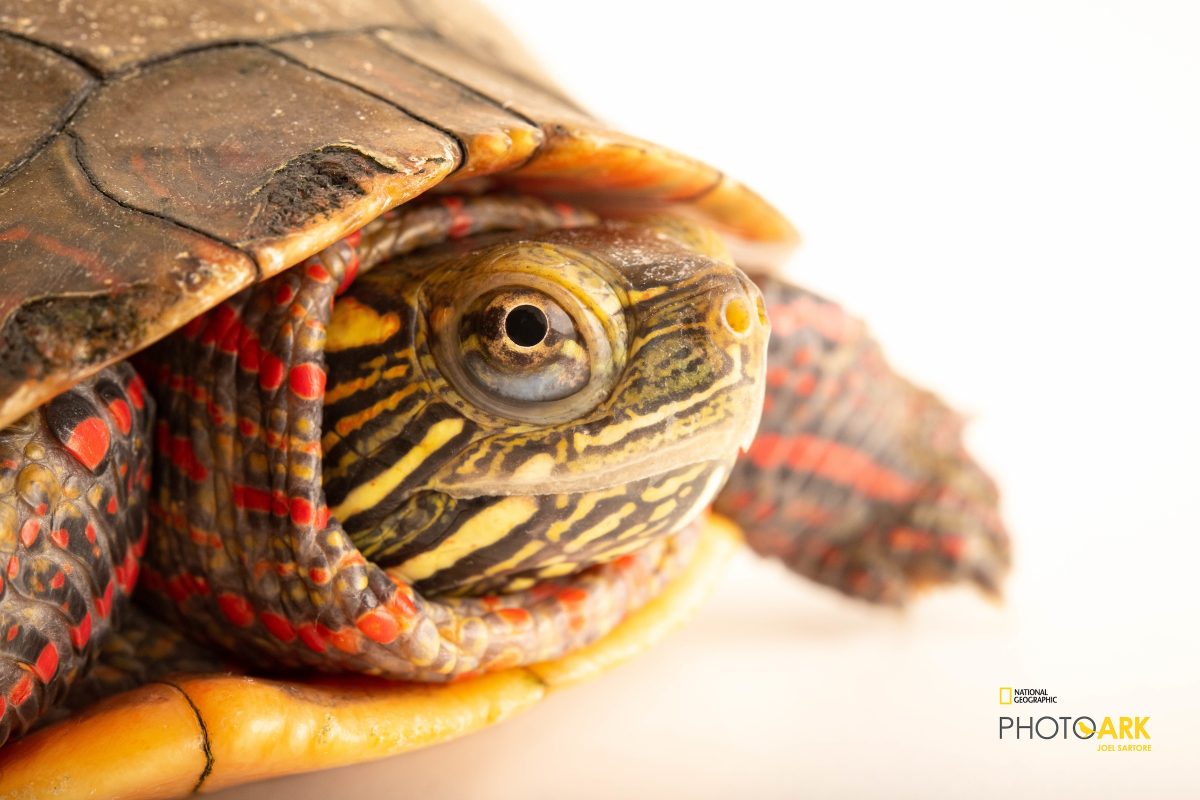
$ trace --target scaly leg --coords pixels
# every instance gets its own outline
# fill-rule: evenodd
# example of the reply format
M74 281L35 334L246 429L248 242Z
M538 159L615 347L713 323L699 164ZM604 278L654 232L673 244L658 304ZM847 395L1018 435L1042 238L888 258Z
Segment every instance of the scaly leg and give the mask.
M775 278L755 278L763 292L772 325L764 416L753 446L742 456L715 507L741 524L752 547L761 554L777 557L798 573L855 597L888 604L903 604L913 587L967 579L993 594L1009 562L1009 541L997 511L998 496L993 482L967 454L961 442L962 419L933 394L908 382L890 368L864 326L834 303Z

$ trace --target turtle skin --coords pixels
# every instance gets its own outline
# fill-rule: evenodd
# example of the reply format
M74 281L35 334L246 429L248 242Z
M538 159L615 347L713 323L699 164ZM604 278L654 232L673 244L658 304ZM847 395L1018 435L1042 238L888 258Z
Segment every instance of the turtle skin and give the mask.
M277 0L247 11L238 3L209 4L196 15L179 2L111 4L93 18L32 1L0 3L0 68L29 78L0 81L5 106L18 109L20 122L0 144L0 349L0 425L57 396L79 398L115 443L121 423L94 388L115 378L127 396L133 379L96 371L197 320L204 312L322 251L440 183L572 200L600 211L684 207L731 238L789 246L796 238L789 224L751 192L709 167L605 128L556 89L484 13L450 4L358 2L294 3ZM964 578L993 591L1007 562L1007 539L996 515L996 489L961 448L958 418L937 399L891 373L864 328L832 303L765 274L758 277L776 332L769 349L764 427L716 501L760 552L780 557L795 570L847 592L882 602L902 602L915 584ZM97 623L106 594L92 583L91 636L79 647L84 616L68 604L51 659L44 643L19 633L10 650L5 725L23 729L86 664L108 625ZM146 545L127 531L141 511L129 503L110 522L116 542L106 555L119 599L138 576L125 554ZM54 426L51 403L17 426L43 424L66 449L53 456L61 483L92 470ZM134 471L145 457L117 443L100 482L116 483L124 457ZM40 504L23 504L9 538L15 543ZM229 603L218 612L235 625L242 609ZM39 582L17 582L23 597L43 591Z

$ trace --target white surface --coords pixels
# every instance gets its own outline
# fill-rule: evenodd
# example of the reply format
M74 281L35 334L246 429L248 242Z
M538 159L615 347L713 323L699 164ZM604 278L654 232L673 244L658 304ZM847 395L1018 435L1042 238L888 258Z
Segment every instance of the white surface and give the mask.
M827 797L1198 796L1200 655L1197 646L1197 454L1200 448L1196 367L1200 200L1200 16L1194 3L1090 2L971 3L951 2L657 4L649 2L493 3L568 90L618 126L708 160L741 178L775 202L806 234L794 274L868 317L895 363L973 415L969 442L1001 482L1017 551L1004 608L993 608L965 590L938 594L901 615L873 611L792 581L773 566L742 558L698 620L651 653L593 684L553 697L521 718L468 739L374 765L279 781L227 793L223 798L449 797ZM1153 753L1103 753L1083 741L997 741L998 698L999 686L1044 687L1061 697L1049 714L1150 715Z

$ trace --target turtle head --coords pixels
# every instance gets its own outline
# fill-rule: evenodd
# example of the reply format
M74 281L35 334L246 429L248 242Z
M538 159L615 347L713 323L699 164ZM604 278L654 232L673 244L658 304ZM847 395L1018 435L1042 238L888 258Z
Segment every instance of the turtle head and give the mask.
M759 290L731 261L716 236L688 222L666 218L637 223L610 222L530 236L493 236L437 248L385 265L362 277L336 305L326 347L329 375L324 424L324 485L331 508L366 556L428 592L475 592L511 589L622 555L683 526L705 507L722 484L739 447L748 446L760 416L768 326Z

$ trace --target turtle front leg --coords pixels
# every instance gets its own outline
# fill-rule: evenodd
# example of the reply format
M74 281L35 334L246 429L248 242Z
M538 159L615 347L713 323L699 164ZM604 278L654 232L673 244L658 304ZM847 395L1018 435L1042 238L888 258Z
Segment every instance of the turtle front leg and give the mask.
M903 604L915 587L966 580L994 594L1009 563L1009 541L997 510L998 494L993 482L966 452L961 441L962 419L937 397L893 372L863 324L832 302L776 278L755 278L763 292L772 328L763 419L752 447L743 453L715 508L740 523L754 551L779 558L796 572L852 596L886 604Z
M134 370L123 362L101 372L0 431L0 742L21 735L62 698L94 659L104 638L126 617L128 597L137 581L140 557L146 545L146 489L150 480L148 431L154 408Z

